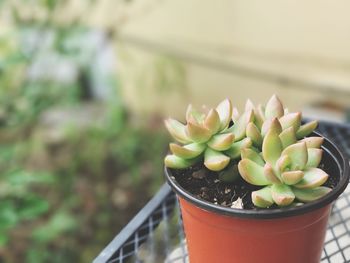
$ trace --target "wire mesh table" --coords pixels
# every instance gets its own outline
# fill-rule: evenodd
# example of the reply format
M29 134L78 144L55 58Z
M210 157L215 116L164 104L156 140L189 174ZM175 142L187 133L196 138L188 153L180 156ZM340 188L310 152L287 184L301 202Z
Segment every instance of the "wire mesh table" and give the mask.
M186 242L177 200L175 195L165 183L158 192L149 202L107 246L97 257L93 263L120 263L124 262L147 263L155 263L159 262L172 263L188 263ZM335 263L350 262L350 187L343 193L334 204L328 227L321 262L324 263L328 262ZM319 126L318 131L333 141L350 157L350 125L322 122Z

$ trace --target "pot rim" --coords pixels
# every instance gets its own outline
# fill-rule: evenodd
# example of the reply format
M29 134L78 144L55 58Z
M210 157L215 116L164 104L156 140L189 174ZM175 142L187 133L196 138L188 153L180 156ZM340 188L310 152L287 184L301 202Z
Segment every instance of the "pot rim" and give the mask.
M193 204L205 210L228 216L233 216L242 218L261 219L271 219L295 216L307 213L328 205L338 198L339 195L344 192L349 182L349 161L346 157L345 153L326 137L317 132L313 132L313 135L324 137L324 141L322 148L331 158L333 162L335 162L338 167L340 173L338 182L331 192L321 198L309 203L306 203L300 206L286 208L264 209L253 210L232 208L214 204L210 202L197 198L180 186L176 181L171 178L171 170L166 167L164 168L166 180L173 190L181 197Z

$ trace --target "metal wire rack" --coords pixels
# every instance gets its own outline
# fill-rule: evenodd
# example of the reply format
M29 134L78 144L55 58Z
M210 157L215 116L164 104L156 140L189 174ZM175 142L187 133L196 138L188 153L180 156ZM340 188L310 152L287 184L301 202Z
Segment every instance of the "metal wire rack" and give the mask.
M157 194L151 200L107 246L95 259L93 263L123 263L127 262L144 263L155 263L159 262L172 263L188 263L186 242L177 200L175 195L165 183ZM346 262L350 262L350 187L348 187L344 193L340 196L334 205L328 227L321 262L337 263ZM319 126L318 130L324 135L334 141L350 157L350 125L322 122Z

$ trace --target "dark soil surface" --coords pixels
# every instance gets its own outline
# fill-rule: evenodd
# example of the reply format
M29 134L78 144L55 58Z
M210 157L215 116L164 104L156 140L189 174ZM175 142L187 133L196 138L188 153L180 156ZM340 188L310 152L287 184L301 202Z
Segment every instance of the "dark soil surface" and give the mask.
M193 195L201 199L221 206L256 210L257 209L261 209L254 206L251 199L251 192L260 189L260 187L254 186L247 183L240 177L231 183L222 182L218 178L218 173L209 170L202 164L198 164L187 169L181 170L172 169L172 173L173 177L180 185L183 188ZM330 176L324 186L334 188L338 181L338 177ZM321 163L320 168L325 170L329 174L331 175L331 166L327 169L324 167L328 167ZM274 205L268 209L274 208L278 207ZM229 164L233 166L233 163Z

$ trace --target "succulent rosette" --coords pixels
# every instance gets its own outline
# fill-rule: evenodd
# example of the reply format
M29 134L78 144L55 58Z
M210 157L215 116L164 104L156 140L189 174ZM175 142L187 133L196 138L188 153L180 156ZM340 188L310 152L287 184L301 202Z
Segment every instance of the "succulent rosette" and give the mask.
M282 103L276 95L273 95L266 104L266 107L260 104L256 107L249 99L246 103L245 110L242 116L251 114L250 121L246 126L246 136L251 139L254 146L261 149L263 139L273 123L273 120L277 118L279 121L277 124L275 121L274 125L278 125L277 129L281 133L281 137L288 141L303 138L311 133L317 126L317 121L311 121L301 126L301 118L302 116L300 112L289 113L288 109L284 108ZM239 120L238 110L234 108L233 111L233 120Z
M281 122L275 117L271 122L270 127L265 136L262 143L262 152L260 153L252 149L243 149L241 153L242 158L238 166L240 174L244 180L251 184L259 186L264 186L262 189L252 192L251 197L255 206L264 208L272 206L274 203L280 206L287 206L292 204L296 200L304 203L316 200L331 191L329 187L322 186L328 179L328 174L318 167L322 158L322 149L320 149L323 141L323 137L308 137L297 141L297 134L294 132L289 132L287 137L281 129Z
M209 170L216 171L221 171L228 165L231 159L239 158L241 148L251 146L251 140L245 137L245 127L248 122L243 122L243 118L234 129L229 128L232 115L232 105L230 99L225 99L215 108L209 110L206 114L198 111L189 104L186 114L186 125L174 119L170 118L164 122L169 132L178 143L170 143L170 150L172 154L167 155L164 161L166 166L170 168L182 169L187 168L204 159L204 164Z

